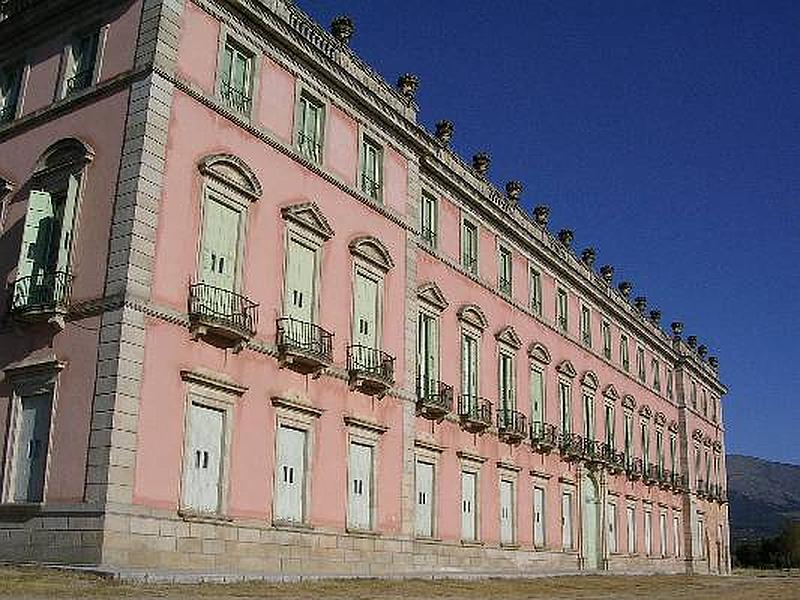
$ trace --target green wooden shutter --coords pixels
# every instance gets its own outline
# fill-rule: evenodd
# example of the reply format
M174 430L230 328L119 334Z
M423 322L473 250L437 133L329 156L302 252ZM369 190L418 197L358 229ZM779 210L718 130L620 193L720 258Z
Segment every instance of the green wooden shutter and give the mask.
M223 52L222 58L221 71L220 73L223 86L228 86L232 85L231 76L231 68L233 61L233 51L232 46L226 45Z
M244 96L249 98L249 84L250 58L240 52L235 51L233 57L232 82L232 86Z
M290 240L288 248L285 294L285 307L286 315L308 323L313 322L315 255L315 251L307 246L295 240Z
M204 282L217 287L234 291L237 265L240 212L210 196L206 201L203 233L201 277Z
M378 282L362 273L356 272L354 290L355 294L354 303L354 332L353 337L354 343L373 348L377 348L377 314Z
M79 187L79 180L75 175L70 175L68 181L68 187L62 215L57 258L57 271L62 272L68 272L70 269L70 258L76 206Z
M543 383L543 375L541 371L535 370L531 370L531 390L532 412L531 412L533 424L540 426L543 421Z
M17 273L17 278L32 277L38 284L48 268L48 263L54 219L54 209L51 196L48 192L33 190L29 196L28 209L26 215Z

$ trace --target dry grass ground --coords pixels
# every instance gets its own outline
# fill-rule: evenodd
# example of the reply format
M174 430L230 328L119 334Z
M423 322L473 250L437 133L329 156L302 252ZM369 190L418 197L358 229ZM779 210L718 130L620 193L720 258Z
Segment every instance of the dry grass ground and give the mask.
M295 600L455 600L582 600L586 599L609 600L647 599L652 600L681 600L698 598L708 600L800 600L800 577L781 574L739 574L725 578L669 576L635 577L600 576L582 576L517 580L459 581L381 581L377 580L337 581L277 585L258 583L182 585L141 585L121 583L90 576L48 569L0 567L0 598L13 598L21 600L40 600L57 598L100 599L128 598L133 599L162 598L176 600L207 598L224 600L285 598Z

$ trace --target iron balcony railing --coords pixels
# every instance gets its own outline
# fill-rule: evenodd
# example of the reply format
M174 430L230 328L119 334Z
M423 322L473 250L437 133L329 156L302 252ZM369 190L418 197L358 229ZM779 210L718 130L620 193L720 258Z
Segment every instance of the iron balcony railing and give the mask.
M558 430L556 426L548 423L537 421L531 423L530 431L531 443L534 449L539 451L548 452L558 445Z
M439 418L453 411L453 399L454 395L452 386L438 380L431 378L426 375L420 375L417 381L417 398L418 404L422 410L423 414L429 414L435 418Z
M86 69L88 70L83 70L76 73L71 77L67 79L66 86L66 94L68 95L89 87L92 82L93 70Z
M369 174L362 172L361 177L361 187L365 194L372 198L377 200L379 197L381 187L381 183L372 178Z
M482 431L490 427L492 423L492 403L488 400L474 395L464 394L460 396L458 404L458 414L464 428L472 432Z
M630 480L636 480L640 479L643 475L643 462L641 458L637 457L628 458L626 466L626 471L627 475Z
M290 317L277 318L277 345L279 353L299 353L311 358L315 358L321 362L328 364L332 362L332 346L333 334L313 323L307 322Z
M47 273L40 273L36 275L19 278L10 287L9 307L11 312L17 314L29 312L48 312L65 311L70 301L72 290L73 277L70 273L62 271Z
M611 473L622 473L625 469L625 456L624 452L617 451L612 444L605 443L602 445L603 461Z
M312 136L302 132L298 132L297 136L298 142L298 147L302 155L313 162L319 164L321 161L322 147L320 141L316 136Z
M511 279L500 276L498 280L498 289L499 293L506 296L510 296L512 292L512 284Z
M606 454L604 450L604 444L599 441L584 437L583 439L581 457L586 462L599 464L604 463Z
M422 239L425 244L432 248L436 246L437 236L435 231L429 227L422 226L420 234Z
M705 480L701 479L697 479L696 484L696 492L697 496L701 497L705 497L708 491L708 489Z
M220 89L220 96L227 107L240 113L249 114L251 110L252 102L250 95L228 83L222 82Z
M660 466L658 473L658 481L659 487L666 490L671 489L672 485L672 473L671 471Z
M559 326L562 331L567 331L568 327L568 322L566 317L561 316L561 317L556 318Z
M524 414L516 410L509 408L500 408L497 412L497 424L498 434L500 438L510 441L521 441L528 435L527 426L527 419Z
M688 490L688 477L684 474L675 471L671 473L671 487L674 492L684 492Z
M257 322L257 304L245 297L225 288L221 288L204 283L190 284L188 310L191 321L199 321L206 325L224 328L236 332L242 336L248 338L255 335Z
M11 103L0 109L0 124L4 124L13 121L15 116L15 110L16 108L15 103Z
M539 299L535 299L531 301L531 311L538 315L541 315L542 309L542 301Z
M583 455L583 439L580 434L572 433L562 433L559 440L559 449L562 455L568 460L577 460Z
M582 333L582 343L587 347L591 348L592 346L592 341L591 334L589 331L585 331L583 332Z
M465 254L462 258L462 264L464 269L471 274L476 275L477 273L477 266L478 264L477 257L468 255Z
M644 475L645 482L649 485L653 485L659 481L660 474L660 470L657 464L653 463L645 463L643 460L643 464L646 464Z
M347 347L347 366L348 370L352 376L361 377L378 380L390 387L394 382L394 364L395 358L387 353L381 350L362 345L354 344Z

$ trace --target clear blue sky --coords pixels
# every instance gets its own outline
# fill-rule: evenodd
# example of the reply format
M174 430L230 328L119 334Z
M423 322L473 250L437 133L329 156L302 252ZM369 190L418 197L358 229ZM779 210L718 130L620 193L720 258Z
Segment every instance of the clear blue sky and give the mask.
M618 278L634 281L634 295L644 295L664 311L665 323L678 319L720 358L722 378L731 391L724 401L728 451L800 464L800 4L797 0L555 1L486 2L475 0L389 0L312 2L300 0L299 5L326 26L335 14L350 14L357 29L351 46L392 83L402 71L420 75L420 118L431 131L436 120L446 117L456 123L454 146L465 159L483 148L492 154L491 178L500 185L512 178L525 182L525 204L548 203L552 209L552 229L573 228L578 249L591 244L598 249L598 264L615 264Z

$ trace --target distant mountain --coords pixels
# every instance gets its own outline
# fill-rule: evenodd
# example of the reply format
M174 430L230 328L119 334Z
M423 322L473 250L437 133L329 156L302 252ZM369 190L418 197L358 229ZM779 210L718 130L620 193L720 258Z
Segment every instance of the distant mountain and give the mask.
M728 484L728 494L730 505L731 538L738 540L772 537L778 534L783 523L787 520L800 520L800 466L773 462L752 457L731 454L727 458Z

